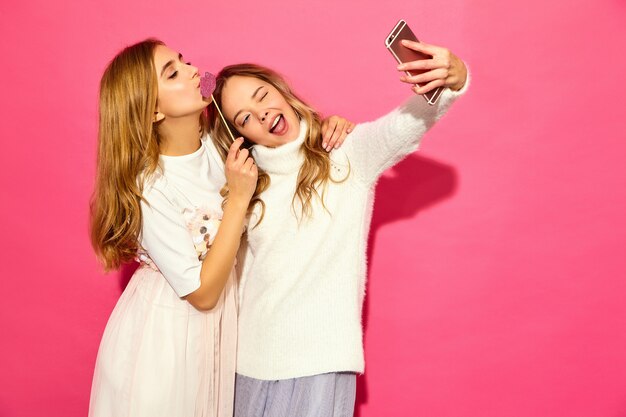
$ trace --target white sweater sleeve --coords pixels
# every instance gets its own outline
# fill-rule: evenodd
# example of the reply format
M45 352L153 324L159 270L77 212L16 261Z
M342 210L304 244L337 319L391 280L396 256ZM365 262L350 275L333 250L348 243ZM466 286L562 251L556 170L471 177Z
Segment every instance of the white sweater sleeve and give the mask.
M202 263L199 259L191 237L180 209L161 187L154 185L144 188L144 201L141 202L142 218L141 244L156 265L179 297L183 297L191 293L200 287L200 274Z
M401 106L375 121L358 124L343 145L343 149L349 160L351 168L355 175L368 186L374 184L382 173L409 154L417 150L422 137L434 124L437 120L443 116L454 101L465 92L469 83L469 78L464 87L456 93L446 88L434 106L430 106L422 96L414 95Z

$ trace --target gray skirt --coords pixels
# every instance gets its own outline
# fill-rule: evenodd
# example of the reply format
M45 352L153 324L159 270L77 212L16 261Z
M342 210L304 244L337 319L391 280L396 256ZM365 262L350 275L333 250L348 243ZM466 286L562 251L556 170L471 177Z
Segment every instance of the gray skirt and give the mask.
M268 381L251 378L237 374L235 388L235 408L234 417L352 417L354 412L356 389L356 373L328 373L313 376L282 380Z

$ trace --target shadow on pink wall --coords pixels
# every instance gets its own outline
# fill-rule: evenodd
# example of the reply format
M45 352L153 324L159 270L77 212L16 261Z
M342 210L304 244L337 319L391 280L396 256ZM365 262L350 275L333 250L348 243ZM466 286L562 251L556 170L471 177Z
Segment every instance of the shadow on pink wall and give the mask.
M123 265L118 274L118 280L120 289L120 293L125 289L132 276L138 267L139 265L136 261L128 264Z
M422 210L453 196L458 184L456 170L451 166L419 155L413 154L397 165L385 176L380 179L377 185L375 196L375 206L372 220L367 252L368 266L368 278L370 275L371 261L375 255L376 236L379 229L386 224L401 220L414 218ZM355 413L355 417L360 417L362 408L368 400L367 370L364 375L358 377ZM363 314L364 336L366 339L369 319L369 303L370 297L366 296L364 301ZM367 295L369 287L369 279L366 288Z

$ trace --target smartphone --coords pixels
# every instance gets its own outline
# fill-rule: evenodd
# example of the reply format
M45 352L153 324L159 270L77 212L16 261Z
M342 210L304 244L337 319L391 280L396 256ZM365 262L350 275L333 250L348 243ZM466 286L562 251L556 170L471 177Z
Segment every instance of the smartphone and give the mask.
M387 37L385 41L386 46L398 63L405 63L417 60L433 58L431 56L413 50L403 46L400 41L404 39L419 42L417 38L404 20L400 20L395 26L391 32ZM445 87L438 87L423 95L429 105L435 105ZM404 72L408 75L416 75L429 71L427 70L412 70ZM417 84L421 86L424 84Z

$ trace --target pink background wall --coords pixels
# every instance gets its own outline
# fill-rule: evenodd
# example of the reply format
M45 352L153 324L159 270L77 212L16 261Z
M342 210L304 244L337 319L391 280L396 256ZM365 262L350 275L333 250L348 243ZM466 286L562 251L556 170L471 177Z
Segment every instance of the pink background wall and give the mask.
M0 138L1 257L0 268L0 416L86 416L93 366L102 331L125 282L124 274L102 275L87 239L87 203L92 189L96 139L97 84L106 63L124 45L156 35L204 69L216 71L226 64L251 60L273 66L286 74L298 91L322 111L363 121L384 113L411 93L400 82L382 40L398 18L404 17L423 40L449 47L471 65L473 87L426 139L421 152L397 166L379 184L370 245L370 279L365 310L367 372L359 380L357 412L358 416L586 416L626 417L626 127L626 24L626 3L617 0L523 1L468 0L400 1L221 2L97 1L5 2L0 6Z

